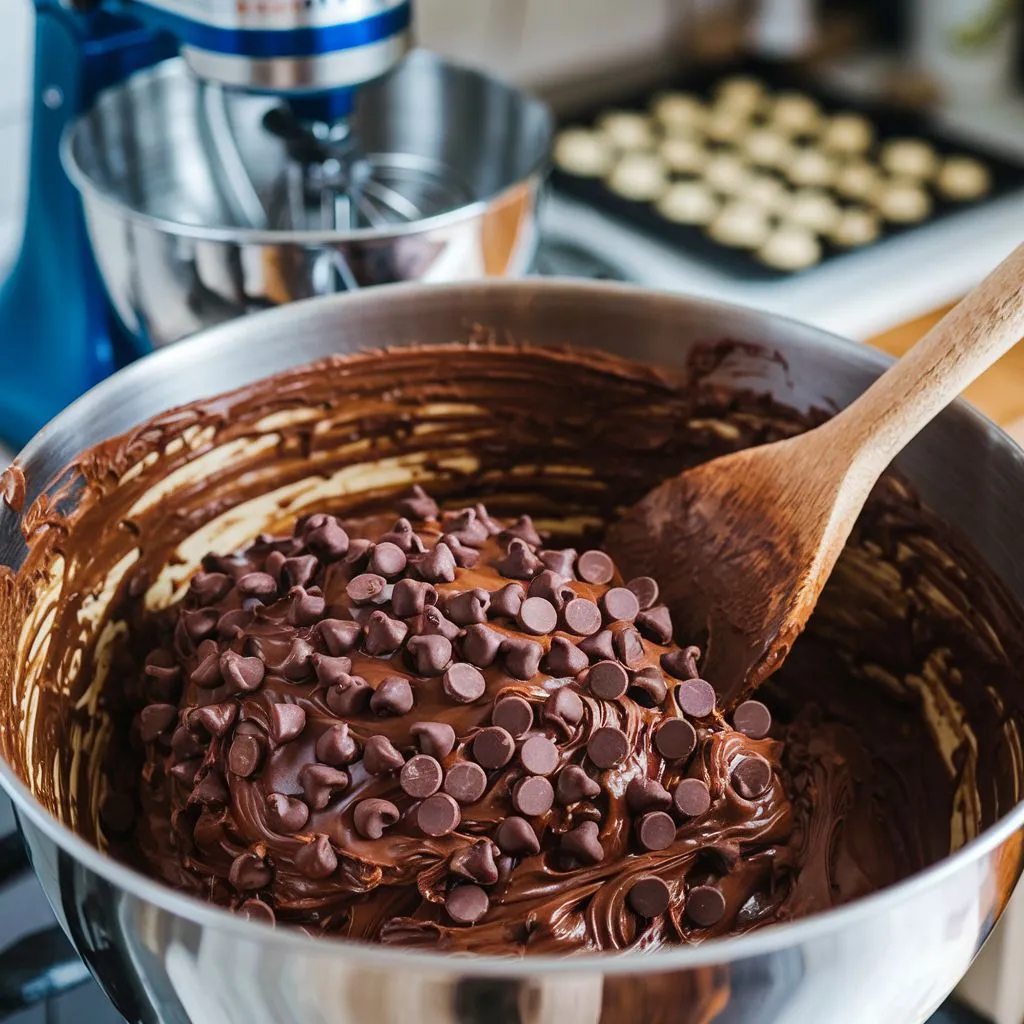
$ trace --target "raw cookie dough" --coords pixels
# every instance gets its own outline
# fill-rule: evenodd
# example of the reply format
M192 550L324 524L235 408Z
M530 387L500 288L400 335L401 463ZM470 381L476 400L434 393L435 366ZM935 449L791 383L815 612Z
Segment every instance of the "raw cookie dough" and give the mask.
M886 220L896 223L913 223L923 221L932 211L932 201L927 191L914 180L897 180L887 181L881 185L875 198L875 204L881 214Z
M654 145L655 135L653 128L653 119L647 115L631 111L611 110L600 115L597 119L597 127L606 134L614 145L623 150L644 150Z
M788 208L791 196L791 192L780 180L769 174L754 174L749 178L744 187L742 195L744 199L761 207L767 212L780 215Z
M701 100L693 94L681 92L663 92L655 96L651 103L651 112L666 130L699 130L706 120L707 108Z
M778 94L771 109L769 120L771 126L782 132L792 135L812 135L820 128L821 112L819 106L810 96L797 92L784 92Z
M720 203L709 187L703 182L676 182L668 187L657 203L657 210L665 218L676 223L700 225L709 223L718 211Z
M871 147L874 137L874 130L871 121L859 114L848 113L835 115L827 120L821 140L825 149L844 156L852 156L864 153Z
M696 138L677 136L669 136L662 140L658 148L658 152L670 170L677 173L688 174L698 174L702 172L707 162L709 154L706 148Z
M829 186L835 178L835 165L828 155L818 148L807 147L796 150L792 158L783 169L787 177L795 186Z
M860 207L843 210L830 235L831 240L837 245L850 248L871 243L879 237L881 230L878 216L873 211Z
M991 174L985 165L975 158L964 156L951 156L944 161L940 169L936 183L939 192L946 198L958 201L968 201L980 198L991 189Z
M731 151L710 155L704 170L704 177L708 184L719 193L730 195L741 194L750 178L750 170L741 158Z
M710 225L708 231L709 236L724 245L749 249L757 249L765 242L771 230L769 218L763 209L755 204L737 199L728 201Z
M793 193L787 212L787 219L793 223L818 233L825 234L829 233L838 221L840 213L839 207L829 194L819 189L803 188Z
M882 176L877 166L866 161L856 160L840 166L836 174L834 185L835 190L842 196L849 199L868 200L874 196L882 182Z
M740 145L748 159L755 165L770 168L780 168L785 166L793 155L793 145L786 136L769 128L754 128L741 139Z
M654 154L643 152L633 152L624 154L606 179L606 183L609 189L629 199L640 201L650 201L658 198L668 185L665 165L661 158Z
M881 146L880 159L882 167L892 175L904 178L912 178L927 181L934 177L938 167L938 157L931 144L923 140L909 138L892 140Z
M757 251L757 258L766 265L782 270L794 271L807 268L820 261L822 253L821 246L814 234L805 228L794 224L783 223L771 233L766 242Z
M725 78L717 84L713 91L716 103L721 108L727 108L750 115L754 114L761 106L765 98L766 91L761 81L751 76L736 75Z
M744 112L735 110L731 108L713 108L705 125L705 132L708 138L714 142L722 144L730 144L738 142L746 132L750 130L750 121Z
M554 163L565 172L583 177L603 177L608 174L615 160L615 151L607 136L603 133L582 128L569 128L560 132L556 139L553 154Z

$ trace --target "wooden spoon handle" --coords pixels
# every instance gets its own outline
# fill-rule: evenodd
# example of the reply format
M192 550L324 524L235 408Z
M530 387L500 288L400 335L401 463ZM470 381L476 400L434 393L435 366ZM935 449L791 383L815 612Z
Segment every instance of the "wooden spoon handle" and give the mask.
M835 465L844 458L848 466L855 463L865 479L878 477L901 449L936 415L980 375L1024 337L1024 243L1018 247L861 396L827 424L833 449L831 455Z

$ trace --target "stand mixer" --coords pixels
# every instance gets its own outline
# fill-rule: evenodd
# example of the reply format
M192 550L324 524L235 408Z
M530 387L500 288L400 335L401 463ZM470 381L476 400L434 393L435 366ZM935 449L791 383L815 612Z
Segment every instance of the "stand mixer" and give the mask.
M403 61L410 47L410 0L77 0L37 0L33 126L25 235L16 264L0 291L0 439L15 449L65 405L122 364L211 324L281 302L395 280L440 280L523 272L533 256L535 210L550 138L550 120L543 105L476 72L456 68L422 51Z

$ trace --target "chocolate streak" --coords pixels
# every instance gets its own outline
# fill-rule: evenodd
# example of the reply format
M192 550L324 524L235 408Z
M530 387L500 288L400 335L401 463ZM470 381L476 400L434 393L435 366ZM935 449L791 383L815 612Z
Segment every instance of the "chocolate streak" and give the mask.
M299 516L324 510L349 518L380 512L397 492L419 479L450 507L483 498L494 516L529 511L557 544L592 545L607 521L665 477L721 452L790 435L814 422L762 396L723 392L695 373L673 373L596 354L460 345L363 354L294 370L230 395L176 410L90 452L23 515L29 554L18 573L0 573L0 678L16 680L4 703L3 750L45 806L103 848L131 857L99 824L99 806L136 807L125 778L136 778L147 752L129 739L133 716L155 696L142 659L166 639L170 613L207 550L230 554L260 532L286 533ZM610 797L600 829L613 856L569 874L542 854L519 864L485 918L471 928L453 926L437 910L431 872L463 833L431 841L400 826L381 841L355 835L346 809L377 785L355 776L336 813L314 824L342 852L340 871L323 884L283 872L272 893L279 916L318 931L491 952L642 948L746 929L830 907L896 881L947 854L1008 810L1020 795L1020 713L1014 677L1024 648L1024 616L996 579L891 481L868 508L811 624L766 697L777 720L772 740L751 740L727 730L707 734L688 771L707 780L713 793L712 827L683 825L674 844L660 853L637 853L620 802ZM230 825L192 863L177 860L161 784L148 776L144 848L168 882L236 906L242 898L223 878L238 850L261 842L286 855L300 842L268 830L258 783L231 780ZM669 880L677 908L685 886L713 879L726 896L728 911L717 925L696 932L676 911L643 925L624 904L630 873L641 869ZM725 783L736 757L749 750L769 758L776 780L753 816ZM305 701L320 729L331 713L308 688L273 684L267 697ZM488 696L511 684L539 700L543 678L516 684L488 671ZM408 721L375 720L373 728L405 743ZM488 827L496 812L486 796L466 819ZM456 709L460 737L477 723L471 706ZM631 732L650 722L639 706L620 719ZM635 759L605 787L619 792L640 763ZM381 671L361 662L359 671L375 684ZM493 590L484 558L478 579ZM291 786L281 765L274 785ZM713 835L723 849L707 853Z

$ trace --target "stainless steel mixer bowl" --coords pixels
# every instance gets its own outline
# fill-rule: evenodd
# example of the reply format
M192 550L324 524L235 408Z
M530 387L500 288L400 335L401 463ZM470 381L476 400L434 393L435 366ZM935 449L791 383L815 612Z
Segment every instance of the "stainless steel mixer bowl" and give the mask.
M270 929L181 895L107 858L50 816L33 797L12 765L0 761L0 782L13 799L36 871L62 923L119 1010L131 1021L204 1024L538 1024L736 1024L911 1024L925 1020L964 972L1000 914L1021 871L1024 805L1018 805L955 854L905 882L835 911L737 937L643 955L511 959L461 957L307 938L296 931ZM695 345L722 338L768 346L739 350L712 375L730 388L750 384L797 408L847 404L888 365L885 355L770 314L614 285L529 280L427 288L406 285L303 303L217 328L133 365L87 394L51 423L21 454L31 500L83 449L169 407L210 395L307 360L366 347L464 338L474 322L538 343L590 346L671 367L684 367ZM897 461L926 503L967 536L1019 600L1024 600L1019 511L1024 501L1024 455L1004 433L961 402L943 412ZM0 563L19 565L25 548L13 513L0 505ZM12 679L0 679L0 704L11 701Z
M106 290L121 321L143 346L159 347L242 314L313 296L399 281L441 282L523 274L531 265L537 241L537 213L550 144L551 122L546 106L517 89L423 51L415 51L390 75L359 90L351 128L364 153L377 162L382 187L369 210L380 224L343 230L280 229L273 211L290 163L282 140L262 128L265 113L280 103L274 98L227 91L194 78L180 59L162 63L101 94L91 110L70 126L61 148L66 171L81 193L90 240Z

